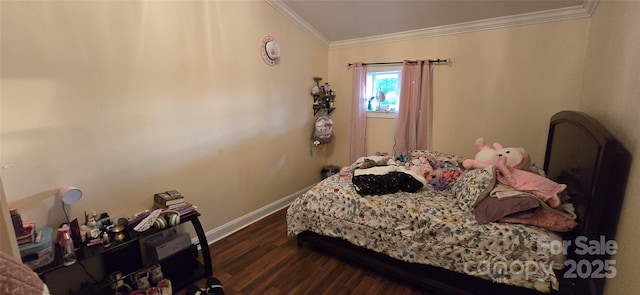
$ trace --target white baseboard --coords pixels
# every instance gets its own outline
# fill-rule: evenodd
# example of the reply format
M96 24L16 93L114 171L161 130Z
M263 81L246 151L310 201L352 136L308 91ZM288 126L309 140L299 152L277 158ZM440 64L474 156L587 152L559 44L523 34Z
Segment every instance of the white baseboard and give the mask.
M207 241L209 245L248 226L289 205L293 200L307 191L316 184L313 184L272 203L231 221L218 227L206 232ZM192 239L192 243L197 244L198 240L197 237Z

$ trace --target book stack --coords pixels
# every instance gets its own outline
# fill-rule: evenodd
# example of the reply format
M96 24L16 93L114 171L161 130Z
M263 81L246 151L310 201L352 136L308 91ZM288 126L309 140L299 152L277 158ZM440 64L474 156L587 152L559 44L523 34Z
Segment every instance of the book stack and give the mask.
M158 209L164 209L177 211L180 215L184 215L196 210L196 207L186 201L185 197L177 191L173 190L165 192L161 193L154 194L154 207Z
M37 232L35 226L35 222L24 223L24 230L22 234L20 235L16 235L18 245L24 245L36 242L37 234Z

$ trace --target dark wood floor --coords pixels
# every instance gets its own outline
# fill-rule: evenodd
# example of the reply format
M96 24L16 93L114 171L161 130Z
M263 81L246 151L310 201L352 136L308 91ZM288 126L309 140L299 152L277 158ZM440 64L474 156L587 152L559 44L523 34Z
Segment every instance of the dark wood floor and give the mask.
M308 247L298 248L295 238L286 235L286 208L259 221L244 229L210 245L213 262L213 275L222 281L226 295L241 294L392 294L422 294L419 290L403 283L332 257L330 254L318 252ZM204 279L195 284L200 287L204 287L205 283ZM185 289L176 294L186 294Z

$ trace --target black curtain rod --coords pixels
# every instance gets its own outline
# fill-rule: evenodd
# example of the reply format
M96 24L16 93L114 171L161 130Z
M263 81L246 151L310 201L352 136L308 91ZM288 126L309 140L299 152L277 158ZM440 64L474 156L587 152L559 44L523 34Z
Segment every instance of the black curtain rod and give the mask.
M364 65L386 65L403 64L403 62L378 62L374 63L361 63ZM434 59L428 59L429 63L440 64L448 64L450 61L447 59L438 59L432 60ZM353 65L354 64L350 63L349 62L348 67L352 67ZM417 61L407 61L410 63L417 63Z

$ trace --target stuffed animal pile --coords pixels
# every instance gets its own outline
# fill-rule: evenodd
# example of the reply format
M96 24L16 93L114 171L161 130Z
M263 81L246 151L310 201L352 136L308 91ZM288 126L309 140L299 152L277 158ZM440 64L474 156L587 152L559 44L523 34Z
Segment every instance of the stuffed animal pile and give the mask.
M487 146L483 138L478 138L475 142L478 152L473 159L468 159L463 162L463 166L468 169L479 168L485 168L491 165L495 165L497 172L497 180L502 184L507 185L517 190L531 193L547 203L552 207L557 208L562 204L559 196L566 188L566 184L559 184L551 180L536 173L530 172L531 161L529 156L523 148L505 147L498 143L494 143L492 147Z

